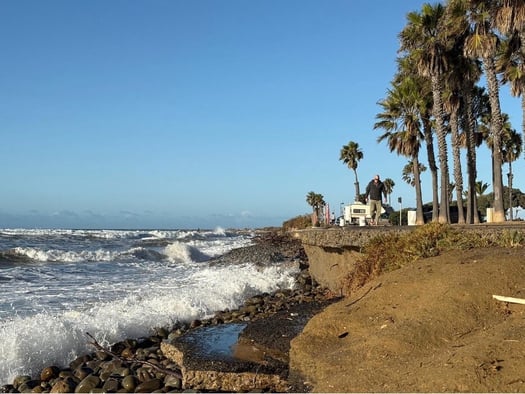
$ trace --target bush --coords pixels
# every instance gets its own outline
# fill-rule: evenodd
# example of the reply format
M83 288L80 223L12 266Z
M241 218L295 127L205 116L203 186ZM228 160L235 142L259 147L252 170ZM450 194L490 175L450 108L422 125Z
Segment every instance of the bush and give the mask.
M313 225L312 224L311 214L304 214L306 215L301 215L287 220L287 221L283 222L282 226L284 231L288 230L301 229L309 228Z

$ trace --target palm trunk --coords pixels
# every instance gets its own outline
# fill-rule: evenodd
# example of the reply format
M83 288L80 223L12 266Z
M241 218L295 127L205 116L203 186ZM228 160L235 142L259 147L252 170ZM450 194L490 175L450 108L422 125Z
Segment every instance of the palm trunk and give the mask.
M460 156L460 145L458 139L459 130L458 129L458 107L454 106L453 110L451 112L450 116L451 138L451 143L453 156L454 172L454 179L456 191L457 206L458 212L458 224L465 224L465 220L463 208L463 179Z
M450 223L449 205L448 196L449 181L448 172L448 158L446 138L446 129L444 123L444 114L442 98L442 84L441 77L437 74L432 76L433 106L433 112L436 122L437 139L438 143L440 172L441 173L439 218L438 219L440 223Z
M494 199L493 206L494 210L493 217L493 222L505 222L505 215L503 202L502 157L501 147L502 123L501 111L499 97L499 85L497 79L493 57L485 57L483 60L484 69L487 80L488 89L491 111L491 131L493 143L493 189Z
M355 189L356 191L355 202L361 201L359 200L360 196L360 190L358 178L357 172L354 168L355 182Z
M510 160L509 162L508 185L509 201L509 221L513 221L513 203L512 194L513 180L512 165Z
M477 205L476 186L476 179L477 175L476 164L476 145L474 132L476 121L472 111L472 86L466 86L464 90L464 94L466 117L467 120L465 129L466 137L466 148L467 150L466 155L468 178L467 218L467 223L472 224L479 224L479 218Z
M414 185L416 193L416 225L424 225L423 203L421 187L420 174L419 165L420 167L419 161L417 156L412 158L413 167L414 181Z
M438 219L439 208L438 189L438 170L435 157L433 140L432 129L430 122L427 117L424 122L424 137L426 145L427 151L427 156L428 164L430 169L432 181L432 204L433 208L432 215L432 221L437 223Z

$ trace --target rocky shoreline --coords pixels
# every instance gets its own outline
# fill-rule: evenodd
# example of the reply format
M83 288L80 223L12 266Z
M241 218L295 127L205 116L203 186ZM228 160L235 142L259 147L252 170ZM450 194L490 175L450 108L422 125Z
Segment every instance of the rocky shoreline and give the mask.
M308 271L308 261L300 241L275 232L263 232L257 237L255 245L234 250L225 255L214 260L211 264L233 264L245 261L259 261L291 263L299 264L300 272L296 279L296 288L292 290L280 290L270 294L262 294L248 299L243 306L236 310L217 311L211 319L193 321L188 323L176 323L172 328L155 328L155 334L146 338L130 339L114 344L108 349L103 348L95 342L90 342L94 347L94 352L79 357L71 362L67 368L61 368L52 365L42 369L40 376L17 376L12 383L0 386L0 392L7 393L30 392L58 392L196 392L192 387L183 387L183 381L179 366L162 353L161 344L179 337L192 330L202 327L242 322L247 323L250 328L250 332L262 342L270 343L286 353L289 349L289 342L297 335L308 319L333 300L331 294L312 280ZM310 389L303 384L300 377L293 377L284 392L306 392ZM279 321L284 313L293 313L298 323L290 326L283 326ZM288 376L288 367L286 363L278 373ZM275 391L271 386L260 391ZM281 327L286 327L289 332L283 333ZM264 319L264 324L255 324ZM204 388L198 392L207 392Z

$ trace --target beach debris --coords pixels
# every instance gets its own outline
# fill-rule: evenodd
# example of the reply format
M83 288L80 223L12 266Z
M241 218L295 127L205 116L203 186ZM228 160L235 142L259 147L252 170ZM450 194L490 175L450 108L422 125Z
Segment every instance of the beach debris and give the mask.
M497 300L499 301L512 303L523 304L525 305L525 299L512 297L503 296L497 295L493 295L492 297Z

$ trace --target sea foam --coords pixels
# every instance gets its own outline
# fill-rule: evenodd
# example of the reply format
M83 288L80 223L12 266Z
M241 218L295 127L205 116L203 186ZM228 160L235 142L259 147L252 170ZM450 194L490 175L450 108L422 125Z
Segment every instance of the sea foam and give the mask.
M162 279L150 282L145 279L141 287L126 293L120 298L103 302L95 302L82 308L73 308L65 311L48 313L44 312L24 317L12 317L0 322L0 385L12 382L15 376L23 374L37 376L44 367L51 365L63 367L80 355L94 351L86 332L92 334L100 344L107 345L129 338L137 338L150 335L155 327L169 327L178 321L186 321L211 317L215 311L236 308L248 297L264 292L270 292L280 288L291 288L299 268L293 264L283 264L263 267L247 263L245 264L216 267L202 266L197 270L188 270L188 275ZM184 256L191 255L192 248L182 250ZM174 248L174 255L179 254L180 246Z

